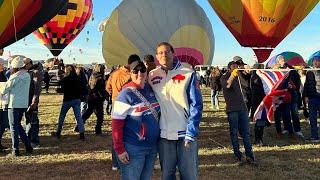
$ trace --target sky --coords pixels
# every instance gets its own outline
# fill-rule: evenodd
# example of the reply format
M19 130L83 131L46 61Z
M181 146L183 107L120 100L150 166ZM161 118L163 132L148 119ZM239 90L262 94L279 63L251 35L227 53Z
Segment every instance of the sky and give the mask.
M98 24L104 19L110 16L113 10L120 4L121 0L93 0L93 17L95 18L88 21L85 27L75 40L66 47L60 55L59 58L63 58L65 63L77 63L81 64L104 63L102 52L102 32L98 32ZM320 38L319 34L320 30L319 22L320 18L320 5L318 4L311 12L279 45L275 48L270 56L271 57L285 51L291 51L299 53L304 59L308 59L310 55L320 49ZM254 54L251 48L241 47L237 41L218 17L210 5L207 0L196 0L206 13L212 25L215 41L215 49L212 64L215 65L225 65L231 60L233 56L237 55L243 58L245 63L254 64L255 60ZM50 51L43 45L31 34L25 38L5 48L5 55L11 54L12 55L21 54L36 60L44 60L52 57ZM87 43L86 38L90 38Z

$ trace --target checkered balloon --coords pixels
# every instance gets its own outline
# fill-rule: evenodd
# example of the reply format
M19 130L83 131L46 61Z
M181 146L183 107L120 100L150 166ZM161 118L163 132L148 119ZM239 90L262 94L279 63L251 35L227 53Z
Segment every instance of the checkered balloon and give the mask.
M64 8L52 19L33 33L41 42L43 44L49 49L54 56L58 56L63 50L66 46L74 40L84 27L86 23L90 18L92 14L92 0L68 0L68 2Z

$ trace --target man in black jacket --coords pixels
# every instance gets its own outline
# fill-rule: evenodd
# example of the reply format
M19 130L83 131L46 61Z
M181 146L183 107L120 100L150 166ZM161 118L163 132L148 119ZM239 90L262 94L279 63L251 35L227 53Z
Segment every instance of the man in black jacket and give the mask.
M320 111L320 70L312 70L307 72L306 76L306 80L304 86L303 96L305 97L305 102L309 103L308 104L309 110L309 118L311 129L311 137L306 140L308 140L312 142L320 142L318 134L317 120L317 116ZM314 57L313 60L313 68L320 68L320 57Z

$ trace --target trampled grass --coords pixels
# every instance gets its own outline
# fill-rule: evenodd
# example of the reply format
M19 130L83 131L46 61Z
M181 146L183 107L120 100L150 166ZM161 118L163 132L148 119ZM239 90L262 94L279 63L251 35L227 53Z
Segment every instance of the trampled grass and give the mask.
M73 132L75 121L72 114L74 111L70 110L66 118L62 134L62 138L58 140L50 136L50 133L55 130L62 100L62 96L55 94L42 94L41 97L39 115L41 126L40 135L41 147L35 150L33 156L24 156L12 159L4 157L7 154L0 154L0 179L113 179L120 179L119 172L111 171L111 138L110 117L106 115L103 127L103 136L97 136L94 134L95 116L93 116L87 121L86 128L86 140L83 142L79 140L77 133ZM199 179L319 179L320 173L320 154L319 152L320 144L314 144L306 143L298 139L286 137L277 140L274 125L266 128L265 135L265 143L269 146L261 147L254 146L254 153L259 162L259 167L254 167L247 165L241 167L237 166L232 151L229 134L229 128L224 110L212 110L210 106L209 93L209 89L203 89L204 107L203 118L201 124L201 132L199 138ZM310 129L308 122L302 119L302 129L304 134L308 137ZM10 147L11 141L9 132L7 131L3 140L4 145ZM153 179L160 179L161 172L155 169ZM254 137L253 128L253 123L251 126L252 142ZM25 152L21 149L22 154Z

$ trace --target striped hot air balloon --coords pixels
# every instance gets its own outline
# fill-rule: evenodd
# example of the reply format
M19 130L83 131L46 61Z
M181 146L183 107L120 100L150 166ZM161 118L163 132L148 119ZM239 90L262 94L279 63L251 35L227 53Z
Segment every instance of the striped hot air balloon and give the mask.
M52 19L37 30L34 34L41 42L43 44L49 49L54 56L58 56L62 52L64 48L74 40L84 27L86 23L90 18L92 14L92 0L68 0L66 6Z
M319 1L320 0L209 0L209 2L217 14L230 31L241 45L245 47L252 47L258 59L258 62L264 62L270 55L273 49L306 17Z
M1 49L23 38L47 22L57 14L66 4L67 0L0 0L0 49Z
M175 54L179 59L192 65L199 65L207 64L211 65L214 52L214 38L211 24L202 8L193 0L124 0L112 13L105 25L102 42L103 44L103 54L105 61L108 66L119 64L126 64L128 56L135 53L141 56L155 53L157 44L164 41L168 42L175 47Z
M277 57L281 55L284 59L287 64L291 66L305 66L307 65L303 58L300 54L294 52L286 51L287 52L283 52L271 58L268 61L266 65L266 67L271 68L277 63Z

